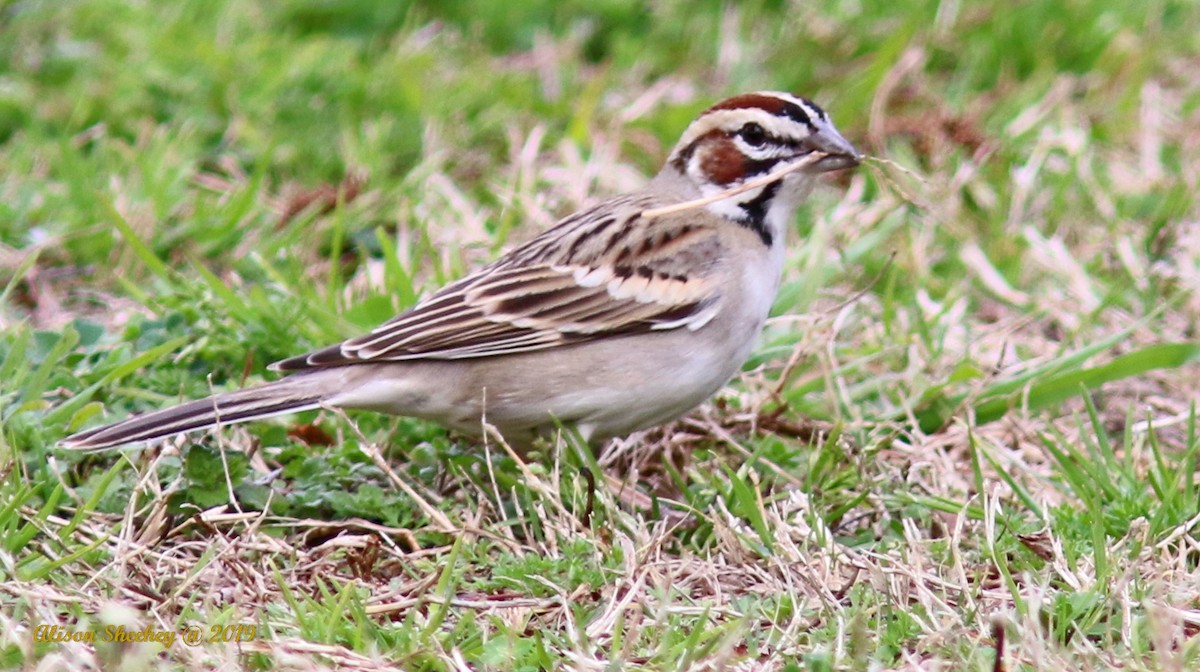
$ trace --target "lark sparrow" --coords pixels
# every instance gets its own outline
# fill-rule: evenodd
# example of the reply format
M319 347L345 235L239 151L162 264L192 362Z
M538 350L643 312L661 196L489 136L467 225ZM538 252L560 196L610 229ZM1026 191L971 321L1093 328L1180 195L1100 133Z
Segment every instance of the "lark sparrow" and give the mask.
M731 379L748 357L776 295L784 259L784 239L797 207L821 172L857 166L861 155L835 129L826 112L810 101L780 92L757 92L726 99L705 111L687 128L662 169L642 190L617 196L574 214L487 266L451 284L366 335L276 363L271 369L294 373L281 380L156 411L74 435L63 442L68 448L95 449L150 441L178 433L320 407L363 409L428 419L463 432L479 434L484 418L517 445L554 430L558 423L573 424L587 441L597 442L675 419L703 402Z

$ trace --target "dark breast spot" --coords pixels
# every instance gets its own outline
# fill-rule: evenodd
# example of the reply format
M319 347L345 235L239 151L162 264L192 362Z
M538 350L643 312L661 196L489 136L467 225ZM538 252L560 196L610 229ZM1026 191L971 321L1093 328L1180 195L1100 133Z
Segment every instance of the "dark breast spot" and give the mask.
M739 223L748 228L759 236L764 245L770 248L773 243L773 236L765 220L767 212L780 187L781 181L775 181L763 188L759 195L750 200L739 204L746 218Z

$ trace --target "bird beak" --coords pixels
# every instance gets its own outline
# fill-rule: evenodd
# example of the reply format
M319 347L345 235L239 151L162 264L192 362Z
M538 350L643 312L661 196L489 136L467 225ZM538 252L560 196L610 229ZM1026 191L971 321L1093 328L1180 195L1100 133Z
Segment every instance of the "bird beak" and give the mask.
M807 168L807 172L816 173L826 172L856 167L861 162L862 156L854 147L831 126L825 126L801 142L801 146L807 152L820 152L827 155Z

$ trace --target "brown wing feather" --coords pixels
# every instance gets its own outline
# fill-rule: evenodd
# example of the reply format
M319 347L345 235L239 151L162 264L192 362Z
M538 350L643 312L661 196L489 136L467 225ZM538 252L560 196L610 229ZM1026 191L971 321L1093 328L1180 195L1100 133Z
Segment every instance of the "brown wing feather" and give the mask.
M608 217L597 226L596 219L583 216L571 218L488 267L453 284L363 336L272 365L277 370L297 370L354 363L482 357L545 349L605 336L687 327L697 329L713 316L720 293L703 270L720 256L715 232L702 226L672 227L662 219L644 220L637 215L646 204L635 201L625 204L623 217ZM642 241L636 250L626 240Z

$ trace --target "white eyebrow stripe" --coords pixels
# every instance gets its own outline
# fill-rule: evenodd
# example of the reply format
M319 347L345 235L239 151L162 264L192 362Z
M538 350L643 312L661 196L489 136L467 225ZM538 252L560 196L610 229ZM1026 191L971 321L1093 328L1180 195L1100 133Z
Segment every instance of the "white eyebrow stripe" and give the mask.
M704 115L690 125L685 131L677 147L681 150L688 147L699 138L715 129L730 131L736 130L746 123L753 122L757 123L773 137L801 139L810 135L809 128L803 124L789 118L773 114L759 108L752 107L712 111Z
M828 121L828 116L826 112L811 102L786 92L774 91L758 91L754 95L774 97L787 101L799 107L812 118L824 121Z

